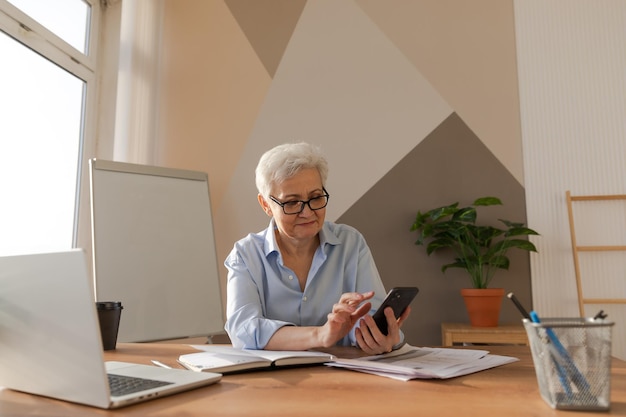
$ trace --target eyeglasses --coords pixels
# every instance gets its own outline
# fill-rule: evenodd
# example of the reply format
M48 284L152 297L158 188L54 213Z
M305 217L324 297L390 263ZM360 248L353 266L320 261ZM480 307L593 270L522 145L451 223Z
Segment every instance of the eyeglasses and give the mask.
M329 196L328 192L323 188L325 194L317 197L312 198L306 201L300 200L294 200L283 202L278 201L277 199L270 195L270 199L277 204L282 207L284 214L289 215L293 215L300 214L304 209L307 204L309 209L313 211L319 210L324 208L328 205Z

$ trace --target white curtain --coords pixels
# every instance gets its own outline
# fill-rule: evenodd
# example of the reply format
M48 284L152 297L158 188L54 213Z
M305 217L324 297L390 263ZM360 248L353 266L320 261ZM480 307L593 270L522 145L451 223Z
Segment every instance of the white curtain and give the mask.
M115 130L113 158L118 161L146 164L155 164L154 138L156 134L158 115L161 34L163 13L163 0L132 0L122 2L122 12L120 34L120 43Z

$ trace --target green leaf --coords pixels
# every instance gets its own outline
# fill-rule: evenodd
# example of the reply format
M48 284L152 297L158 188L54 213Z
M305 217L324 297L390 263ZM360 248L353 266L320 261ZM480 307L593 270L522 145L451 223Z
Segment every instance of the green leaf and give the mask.
M527 240L521 239L508 239L500 242L502 250L507 250L511 248L515 248L528 251L536 251L535 245Z
M440 207L429 211L427 214L431 221L435 222L444 217L452 215L457 211L458 203L455 203L448 206Z
M457 259L456 262L450 263L442 266L441 270L444 272L449 268L458 268L467 269L467 265L463 262L461 260Z
M483 197L475 200L473 204L475 206L485 206L498 205L502 205L502 203L500 199L495 197Z
M427 249L426 250L428 255L429 255L433 252L441 249L445 249L449 248L454 244L454 240L446 237L443 237L432 241L427 245Z
M521 224L519 225L515 225L507 230L506 235L507 237L512 236L539 235L537 232L532 229L525 227Z
M471 207L466 207L458 210L453 214L452 221L459 221L463 222L474 223L476 219L477 215L475 208Z

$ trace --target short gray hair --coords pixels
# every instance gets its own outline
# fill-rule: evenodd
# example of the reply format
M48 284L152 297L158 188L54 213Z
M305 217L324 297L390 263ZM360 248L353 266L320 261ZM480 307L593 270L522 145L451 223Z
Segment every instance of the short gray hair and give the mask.
M320 148L305 142L299 143L289 143L277 146L269 150L262 155L260 159L255 172L256 178L256 185L259 193L265 197L269 197L270 191L273 185L277 185L290 178L302 170L313 168L317 169L320 175L322 181L322 185L325 186L328 174L328 164L322 153Z

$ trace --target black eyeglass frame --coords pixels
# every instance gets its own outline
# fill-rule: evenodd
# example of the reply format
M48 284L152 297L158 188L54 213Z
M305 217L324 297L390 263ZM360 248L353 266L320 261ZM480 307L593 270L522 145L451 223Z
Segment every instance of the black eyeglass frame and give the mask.
M311 211L315 211L320 210L324 208L328 205L329 198L330 196L325 187L322 187L324 194L310 199L305 201L301 200L291 200L287 202L281 202L274 197L270 195L269 198L275 203L281 207L285 215L298 215L304 211L305 206L308 206ZM285 205L290 204L297 203L295 202L301 203L300 209L298 212L290 213L285 212ZM322 197L326 198L326 203L323 207L315 208L311 207L310 202L317 199L322 198Z

